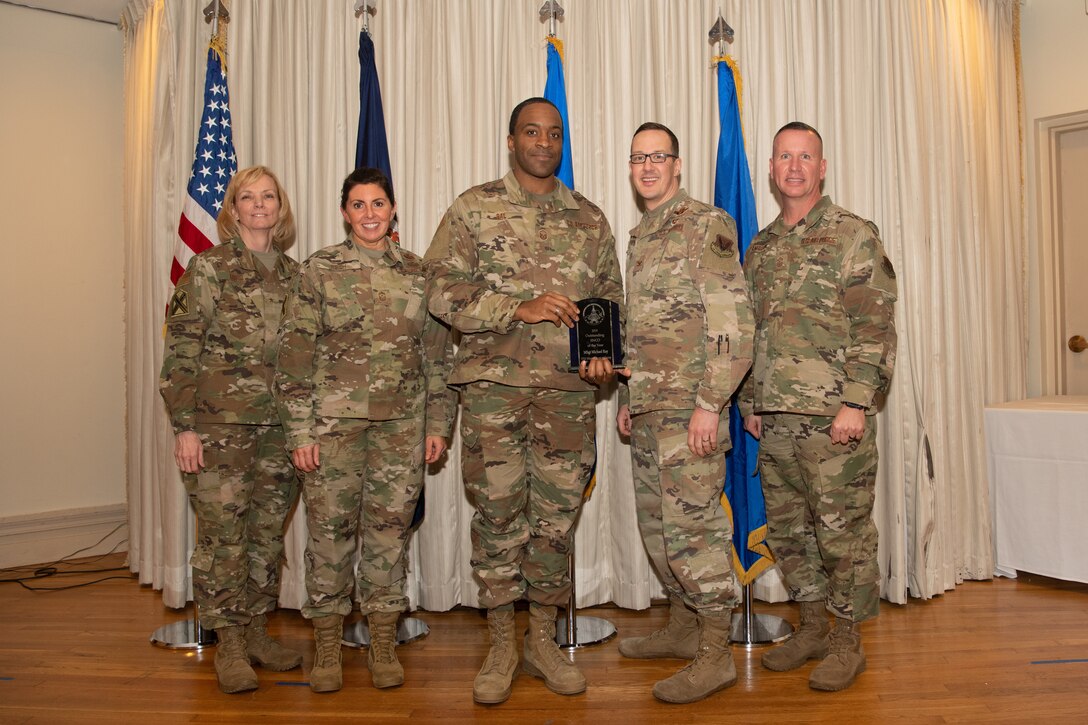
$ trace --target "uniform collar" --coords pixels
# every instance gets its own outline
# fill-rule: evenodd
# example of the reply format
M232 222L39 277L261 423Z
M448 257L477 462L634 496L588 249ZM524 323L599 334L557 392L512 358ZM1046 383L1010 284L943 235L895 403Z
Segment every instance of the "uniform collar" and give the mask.
M511 203L516 205L540 208L541 203L531 198L518 181L514 174L511 170L504 176L502 180ZM578 209L579 206L571 191L557 177L555 190L552 192L550 202L553 211L559 211L569 209Z
M263 265L259 266L255 256L244 243L239 235L229 241L233 247L236 257L240 262L243 268L254 273L262 274ZM277 255L274 270L276 276L280 279L287 279L293 276L293 272L288 267L285 255L273 244L271 251L276 251Z
M684 188L680 188L671 198L653 210L645 212L639 223L630 233L640 235L651 233L663 227L674 212L683 212L686 208L685 202L689 200L690 196Z
M392 262L390 266L399 266L403 265L404 261L403 253L398 243L396 242L387 234L385 238L387 247L384 255L381 259L392 257ZM346 248L342 251L345 259L358 262L363 263L361 250L355 245L350 236L341 245Z
M800 222L791 226L785 223L781 213L772 225L770 231L772 235L780 237L810 228L820 221L828 209L833 205L829 195L824 195L813 207Z

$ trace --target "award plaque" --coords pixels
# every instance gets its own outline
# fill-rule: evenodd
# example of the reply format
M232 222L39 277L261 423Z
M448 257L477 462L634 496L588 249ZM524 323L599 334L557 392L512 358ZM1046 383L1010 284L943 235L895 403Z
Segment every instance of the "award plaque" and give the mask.
M579 312L579 319L569 331L570 337L571 372L578 372L580 360L594 358L609 358L614 367L621 367L624 355L622 340L619 306L616 302L602 298L588 298L576 302Z

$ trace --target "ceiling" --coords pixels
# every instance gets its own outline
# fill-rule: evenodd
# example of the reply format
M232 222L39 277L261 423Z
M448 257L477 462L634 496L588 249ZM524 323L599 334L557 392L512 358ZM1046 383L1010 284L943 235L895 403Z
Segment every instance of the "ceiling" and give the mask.
M103 21L115 24L119 22L123 8L128 4L129 0L12 0L13 4L56 11L69 14Z

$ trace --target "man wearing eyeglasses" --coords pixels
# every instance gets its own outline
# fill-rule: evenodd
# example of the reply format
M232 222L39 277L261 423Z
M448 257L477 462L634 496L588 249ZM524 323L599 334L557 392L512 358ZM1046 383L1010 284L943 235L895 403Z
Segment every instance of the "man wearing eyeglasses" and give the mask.
M695 702L735 683L738 675L728 645L732 610L738 602L738 587L730 555L732 526L719 501L725 474L725 454L730 448L727 405L751 362L753 323L738 253L736 224L727 213L691 198L680 185L682 163L675 134L663 124L645 122L633 135L629 162L631 179L645 212L638 226L631 231L626 268L626 362L630 375L627 386L620 386L619 431L630 438L638 520L645 547L670 599L670 617L666 627L646 637L625 638L618 649L626 657L693 659L684 669L653 686L654 697L672 703ZM605 373L603 361L595 361L590 374Z
M476 702L495 704L507 700L518 665L514 601L529 599L529 632L525 640L523 668L559 694L574 695L587 689L582 672L556 647L556 606L569 601L568 558L573 528L594 461L595 399L593 387L570 371L569 329L579 317L575 301L594 296L621 301L622 289L614 238L601 209L554 177L563 147L562 119L553 104L542 98L530 98L511 112L507 142L514 168L504 178L469 189L456 199L439 225L426 256L430 311L463 333L448 382L459 387L461 398L462 473L465 487L477 510L472 522L472 566L480 587L480 603L486 608L491 647L472 689Z
M774 671L794 670L813 658L821 660L809 675L810 688L827 691L845 690L866 667L858 624L879 614L879 580L876 526L872 520L877 464L875 400L890 382L896 350L894 304L897 294L895 274L873 224L836 205L821 190L827 167L821 135L808 124L792 121L775 134L769 170L783 207L780 216L756 236L748 250L745 266L758 325L753 370L738 399L747 430L761 441L759 457L768 519L768 541L792 599L800 603L800 627L790 640L762 654L762 665ZM829 627L827 612L834 614L834 628Z

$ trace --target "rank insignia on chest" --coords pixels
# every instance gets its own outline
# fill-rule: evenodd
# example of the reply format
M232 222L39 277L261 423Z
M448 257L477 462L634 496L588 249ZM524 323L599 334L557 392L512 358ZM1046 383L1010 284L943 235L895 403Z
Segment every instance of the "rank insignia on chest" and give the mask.
M711 247L715 254L724 258L729 258L735 256L735 248L732 240L723 235L717 235Z
M169 307L169 317L172 318L183 316L188 314L189 307L187 297L187 292L183 289L179 289L174 292Z

